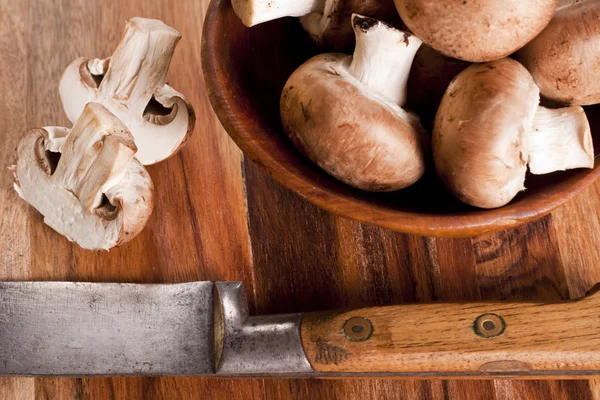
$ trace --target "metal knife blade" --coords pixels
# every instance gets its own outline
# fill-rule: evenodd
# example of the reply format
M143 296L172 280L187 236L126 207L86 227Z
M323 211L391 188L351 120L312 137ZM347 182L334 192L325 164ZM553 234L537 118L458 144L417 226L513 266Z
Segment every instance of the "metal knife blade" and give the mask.
M0 283L0 373L26 375L109 375L132 374L210 374L214 368L213 352L212 283L202 282L177 285L157 285L33 282Z
M218 373L226 375L301 374L312 370L302 350L299 331L300 315L268 317L248 317L245 294L242 283L224 283L200 282L174 285L46 282L13 282L0 284L0 375L42 375L65 376L118 375L210 375Z

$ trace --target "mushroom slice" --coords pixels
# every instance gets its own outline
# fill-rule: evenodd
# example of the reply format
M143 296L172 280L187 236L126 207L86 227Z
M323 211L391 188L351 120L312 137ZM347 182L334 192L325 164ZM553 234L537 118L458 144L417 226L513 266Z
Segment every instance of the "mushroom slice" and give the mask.
M394 0L403 22L420 38L427 44L448 56L472 62L486 62L506 57L526 44L544 29L551 19L559 0L479 0L475 1L455 0Z
M428 136L422 127L417 116L406 111L402 107L406 100L406 86L412 62L421 43L419 39L374 19L354 15L352 22L356 35L356 48L353 56L335 53L316 56L304 64L290 77L283 90L281 101L281 116L285 130L298 149L331 175L351 186L368 191L393 191L412 185L424 174Z
M598 66L598 49L600 45L600 2L587 0L566 5L557 10L549 25L517 54L518 58L532 75L543 96L560 104L577 105L590 105L600 103L600 70Z
M112 57L106 60L83 58L77 59L67 68L60 81L59 90L64 110L68 118L73 122L78 119L87 103L92 102L101 103L124 123L132 133L138 148L137 158L145 165L157 163L176 153L193 130L195 122L194 111L183 95L173 89L165 83L167 74L175 48L181 37L179 32L160 21L141 18L133 18L128 21L124 36Z
M398 19L393 0L232 0L234 11L246 26L251 27L269 21L284 17L301 17L301 23L317 44L335 51L342 51L351 48L354 43L354 34L351 23L352 14L356 13L374 18L387 20Z
M442 101L436 117L433 141L433 153L437 171L448 188L463 202L481 208L494 208L506 205L523 189L528 165L533 174L543 174L574 168L594 168L594 152L589 124L582 107L551 110L539 106L539 91L531 76L524 67L514 60L504 59L486 64L473 65L458 75L450 85Z
M107 250L132 239L143 229L152 211L153 186L150 176L140 162L134 158L136 147L132 136L121 121L100 104L91 103L86 106L70 132L65 128L44 128L34 129L24 136L18 147L17 164L11 168L15 178L14 187L20 197L37 209L43 216L46 224L83 248L93 250Z

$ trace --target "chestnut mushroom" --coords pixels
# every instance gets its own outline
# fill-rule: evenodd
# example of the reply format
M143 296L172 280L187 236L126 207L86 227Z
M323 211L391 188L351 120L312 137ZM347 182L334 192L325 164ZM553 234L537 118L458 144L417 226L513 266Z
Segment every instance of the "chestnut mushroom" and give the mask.
M549 25L534 39L518 53L517 57L531 73L543 96L560 104L575 105L590 105L600 103L600 76L598 50L600 46L600 2L589 0L566 5L557 10Z
M368 191L392 191L402 189L415 183L424 173L428 135L422 127L417 116L406 111L401 107L405 104L407 82L412 62L421 42L418 38L372 18L354 15L352 21L356 36L356 48L353 56L335 53L316 56L308 61L294 72L287 82L282 93L280 110L285 131L299 150L331 175L351 186Z
M420 118L422 123L426 129L431 130L436 113L442 99L451 81L461 72L468 67L471 63L446 56L429 46L423 44L416 54L411 70L408 82L408 97L407 108L415 112Z
M505 57L522 47L537 35L548 24L558 4L558 0L481 0L475 1L453 0L395 0L400 16L409 29L425 43L448 56L472 62L483 62L495 60Z
M133 18L128 21L124 36L112 57L104 60L85 58L76 59L65 71L60 82L59 91L65 113L71 122L77 120L88 102L97 102L103 104L125 124L134 136L138 150L136 157L145 165L157 163L176 153L193 130L195 122L195 116L192 108L183 95L179 93L165 83L167 74L175 48L181 37L179 32L160 21L141 18Z
M132 135L119 119L99 103L89 103L71 130L56 127L33 129L20 142L17 152L17 164L11 168L15 179L14 187L20 197L44 215L44 222L56 231L83 248L93 250L107 250L132 239L143 229L152 211L153 205L153 186L150 176L140 162L134 158L136 148Z
M232 0L233 9L244 24L250 27L269 21L284 17L300 17L300 22L318 45L332 51L344 51L352 48L354 41L354 34L351 24L351 16L355 13L391 22L398 20L393 0Z
M594 164L594 151L589 123L583 109L577 106L559 109L549 109L539 106L539 90L527 70L515 60L504 59L489 63L472 65L460 74L450 85L442 101L436 117L433 141L433 153L437 171L445 185L463 202L481 208L496 208L506 205L523 189L528 165L532 174L543 174L575 168L592 168Z

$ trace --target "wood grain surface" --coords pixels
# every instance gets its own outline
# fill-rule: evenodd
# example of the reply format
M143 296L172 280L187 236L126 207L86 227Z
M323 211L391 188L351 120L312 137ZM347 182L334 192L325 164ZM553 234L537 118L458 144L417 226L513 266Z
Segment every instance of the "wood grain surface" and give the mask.
M600 204L600 182L548 217L513 230L470 239L436 239L405 235L337 218L309 204L263 175L256 166L244 159L218 123L205 96L200 61L201 28L208 0L180 0L173 2L154 0L0 0L0 86L3 92L0 108L0 219L0 280L61 280L139 282L180 282L198 280L241 280L247 285L252 312L265 313L326 310L331 308L386 305L437 300L519 300L550 301L582 296L600 277L600 220L597 214ZM168 83L185 93L195 108L198 120L195 134L180 155L149 169L157 189L155 212L147 229L133 241L106 254L82 251L44 225L41 216L17 198L11 187L13 181L7 168L13 161L18 140L28 129L38 126L68 124L59 103L57 84L64 68L77 56L108 56L118 43L127 18L134 16L157 17L180 30L184 36L175 54ZM329 381L301 380L219 380L168 377L162 378L123 378L66 379L0 378L0 399L281 399L516 399L600 399L600 381L401 381L369 380Z

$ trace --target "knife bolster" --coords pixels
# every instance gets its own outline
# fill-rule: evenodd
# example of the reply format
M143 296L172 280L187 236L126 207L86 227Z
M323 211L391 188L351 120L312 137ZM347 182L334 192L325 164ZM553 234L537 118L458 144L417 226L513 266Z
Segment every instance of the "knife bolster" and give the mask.
M311 375L313 371L303 350L300 337L300 325L303 314L292 314L269 316L249 316L245 290L242 283L216 283L214 301L215 307L214 314L215 350L216 374L222 376L294 376Z

